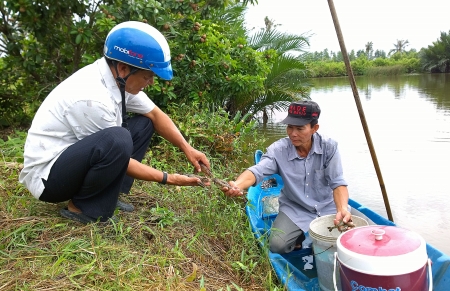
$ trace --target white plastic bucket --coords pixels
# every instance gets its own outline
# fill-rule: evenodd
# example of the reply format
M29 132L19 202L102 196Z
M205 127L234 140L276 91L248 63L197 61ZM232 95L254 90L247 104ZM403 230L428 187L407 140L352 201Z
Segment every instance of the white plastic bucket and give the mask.
M318 277L319 285L322 291L334 291L333 275L334 271L334 260L335 252L337 251L336 242L341 233L335 228L330 232L328 228L334 226L335 213L330 215L323 216L315 219L311 222L309 232L310 237L313 243L313 251ZM370 225L364 218L352 215L352 221L356 227L360 227ZM337 286L340 286L339 278L337 278Z

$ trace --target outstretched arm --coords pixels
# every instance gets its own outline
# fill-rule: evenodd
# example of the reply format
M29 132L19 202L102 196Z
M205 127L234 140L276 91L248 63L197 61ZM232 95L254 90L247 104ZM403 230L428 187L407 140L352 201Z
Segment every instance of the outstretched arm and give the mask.
M242 196L243 194L243 190L246 190L256 182L256 179L254 175L251 171L247 170L244 171L244 172L240 174L238 178L234 181L229 181L230 187L223 187L222 190L226 195L231 197L238 196Z
M146 181L162 182L163 178L163 172L143 164L138 161L134 159L130 159L130 161L127 170L127 174L132 177L138 179ZM168 174L166 183L170 185L189 186L199 186L201 183L200 179L196 177L189 177L184 175L176 174Z

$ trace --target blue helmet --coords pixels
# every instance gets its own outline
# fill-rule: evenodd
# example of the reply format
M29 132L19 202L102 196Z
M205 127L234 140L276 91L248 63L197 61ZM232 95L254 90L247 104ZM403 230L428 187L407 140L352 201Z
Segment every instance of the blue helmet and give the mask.
M173 76L172 66L170 60L171 59L169 46L164 36L155 28L143 22L131 21L127 21L117 25L108 33L104 47L104 56L110 59L122 62L141 69L153 71L159 77L166 80L171 80Z

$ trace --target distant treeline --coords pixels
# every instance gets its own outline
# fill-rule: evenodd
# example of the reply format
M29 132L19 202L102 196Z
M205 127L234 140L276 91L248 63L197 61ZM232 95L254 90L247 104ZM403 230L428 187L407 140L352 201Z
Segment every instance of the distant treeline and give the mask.
M414 49L407 52L397 52L388 57L384 51L376 51L375 54L367 54L363 51L359 51L355 54L353 50L349 54L349 58L354 75L368 75L372 76L383 75L396 75L408 73L419 73L424 72L419 54ZM307 53L302 56L308 69L308 77L331 77L346 76L347 73L341 52L333 53L326 50L322 52Z
M450 73L450 32L441 32L440 37L434 42L426 48L422 48L418 53L415 49L405 50L409 44L408 40L397 40L393 45L393 49L387 53L382 50L373 50L373 42L366 43L365 50L351 51L348 56L351 64L354 75L369 75L373 76L382 75L395 75L409 73ZM334 77L347 75L347 73L341 52L334 52L326 49L321 52L305 53L301 56L308 69L308 77Z

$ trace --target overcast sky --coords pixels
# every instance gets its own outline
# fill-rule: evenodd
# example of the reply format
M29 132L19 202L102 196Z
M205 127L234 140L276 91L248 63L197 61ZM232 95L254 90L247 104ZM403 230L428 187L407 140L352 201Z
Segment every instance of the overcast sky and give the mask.
M388 53L393 47L397 40L409 40L408 50L414 48L418 51L423 47L430 45L439 38L441 31L450 32L450 1L444 0L379 0L375 1L359 0L333 0L347 51L364 49L367 42L372 41L374 50L380 49ZM258 0L259 4L255 6L250 6L246 15L247 29L254 28L258 29L264 27L264 17L268 16L276 24L281 24L276 28L281 31L298 34L307 33L314 34L310 38L310 52L321 51L327 48L331 51L339 51L340 49L335 29L327 0Z

